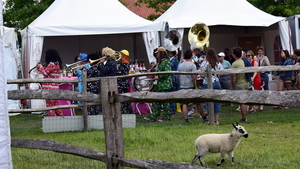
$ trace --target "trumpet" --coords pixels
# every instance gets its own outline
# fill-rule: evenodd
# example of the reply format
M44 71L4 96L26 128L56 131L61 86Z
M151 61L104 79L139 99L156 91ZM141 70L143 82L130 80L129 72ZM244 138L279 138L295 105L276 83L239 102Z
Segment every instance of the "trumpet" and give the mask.
M80 60L82 61L71 63L73 64L66 64L66 69L71 69L71 70L77 67L77 65L82 63L83 61L84 63L84 60Z
M89 61L91 65L99 61L104 59L108 60L112 60L112 59L116 61L119 61L122 57L122 56L121 52L115 51L115 53L109 56L105 56L101 58L93 60L89 59Z

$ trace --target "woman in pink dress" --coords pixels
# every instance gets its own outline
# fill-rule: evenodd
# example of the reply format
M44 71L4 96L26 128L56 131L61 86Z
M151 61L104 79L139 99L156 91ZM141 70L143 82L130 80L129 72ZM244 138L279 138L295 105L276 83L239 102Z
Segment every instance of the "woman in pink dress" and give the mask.
M48 49L46 52L45 60L47 64L47 66L45 67L39 62L37 65L41 74L45 77L43 78L58 78L60 77L60 73L61 67L62 62L58 52L54 49ZM47 90L57 90L59 89L59 85L56 83L43 83L42 85L42 89ZM47 112L48 116L63 116L62 110L60 109L56 109L58 110L51 110ZM46 106L49 107L57 106L58 104L58 100L46 100Z
M261 90L261 80L262 82L260 74L262 73L258 72L254 72L252 77L251 78L254 91L255 90ZM250 64L254 67L258 67L258 62L255 58L254 60L254 55L253 51L249 50L248 50L246 55L248 60L249 60ZM251 110L248 112L255 113L258 107L256 106L258 105L253 105Z

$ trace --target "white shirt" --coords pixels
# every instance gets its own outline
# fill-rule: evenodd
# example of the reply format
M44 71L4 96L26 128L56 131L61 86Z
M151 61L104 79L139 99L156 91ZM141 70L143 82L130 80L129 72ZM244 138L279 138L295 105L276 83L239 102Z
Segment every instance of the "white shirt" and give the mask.
M200 66L200 70L201 69L205 71L207 70L207 65L208 67L209 63L208 61L203 61ZM224 70L224 69L221 63L218 63L216 67L211 69L212 71L217 70ZM220 81L219 80L219 79L217 75L216 74L212 74L212 83ZM203 80L203 84L207 84L207 75L206 75Z

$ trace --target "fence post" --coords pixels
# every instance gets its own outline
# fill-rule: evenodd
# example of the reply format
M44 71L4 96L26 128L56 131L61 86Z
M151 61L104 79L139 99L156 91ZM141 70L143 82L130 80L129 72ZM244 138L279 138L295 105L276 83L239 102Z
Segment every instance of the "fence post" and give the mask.
M83 102L83 108L82 106L83 113L83 117L84 131L87 132L88 130L88 121L87 106L87 102ZM82 71L82 92L87 92L87 70L84 68Z
M214 103L212 102L208 102L207 108L208 107L210 113L209 114L209 124L214 124ZM207 67L207 77L208 89L213 89L212 78L212 73L211 68L212 70L210 63Z
M105 136L106 146L106 150L107 162L106 160L107 169L120 169L124 167L118 165L118 163L114 161L114 157L120 158L124 158L124 143L123 136L122 117L120 109L120 103L114 101L114 94L118 94L117 79L118 78L108 77L105 77L101 78L101 95L103 114L103 119Z

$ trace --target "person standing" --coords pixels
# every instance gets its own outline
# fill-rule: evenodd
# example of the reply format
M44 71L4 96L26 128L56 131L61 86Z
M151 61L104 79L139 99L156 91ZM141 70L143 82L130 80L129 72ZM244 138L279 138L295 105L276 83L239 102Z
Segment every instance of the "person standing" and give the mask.
M224 51L225 56L224 59L227 60L232 66L232 63L236 60L234 58L230 53L230 49L229 48L225 48Z
M176 53L176 51L169 51L168 54L169 52L170 61L171 71L177 71L178 69L179 61L178 57ZM169 89L169 92L178 91L180 88L180 84L178 79L178 75L177 74L173 74L171 75L172 77L172 86L173 84L172 88ZM170 110L171 116L174 116L175 115L177 111L176 110L176 103L170 103Z
M209 48L206 55L206 61L202 62L202 63L200 66L200 67L202 71L206 71L208 65L211 65L211 69L212 71L217 70L222 70L224 69L221 63L219 63L217 54L213 48ZM203 80L203 89L208 89L208 81L211 80L212 80L212 85L213 89L221 90L221 84L220 84L218 76L216 74L212 74L212 79L208 79L206 74ZM216 102L214 102L214 123L218 125L219 123L220 108L220 104ZM208 112L211 113L209 110L208 108Z
M178 68L178 71L183 72L195 72L197 71L196 66L193 62L192 59L193 54L191 50L186 50L184 54L184 62L181 63ZM197 75L179 75L180 89L195 89L195 87L196 87L194 82L196 79ZM200 114L203 120L203 121L207 122L208 120L207 115L206 115L202 106L202 103L196 103L198 111ZM187 103L182 103L181 106L183 115L185 122L190 122L188 118L188 108Z
M168 103L154 103L153 108L152 114L148 117L146 117L143 119L150 121L156 121L158 116L162 109L163 111L163 115L162 119L158 120L161 122L170 121L170 104ZM164 47L159 47L157 51L157 61L158 65L157 66L156 72L171 71L170 60ZM169 90L172 86L172 80L171 75L167 74L168 75L156 75L153 80L157 80L157 84L155 88L155 92L168 92L168 88Z
M230 90L231 90L231 74L222 74L224 75L220 75L219 80L221 85L221 89ZM230 62L226 60L225 59L225 54L223 52L219 52L218 56L218 60L222 65L224 69L231 69L232 67ZM233 106L233 104L231 103L228 105Z
M117 53L112 49L108 47L106 47L102 49L102 56L106 58L99 62L98 68L100 72L100 77L115 76L116 76L117 69L117 65L115 60L111 57Z
M121 58L121 62L118 68L116 73L118 76L127 75L129 74L130 66L129 53L126 49L120 51L120 52L122 56ZM124 79L123 77L123 79L117 78L118 86L119 93L128 93L129 91L129 82L128 78ZM124 114L127 112L130 114L134 113L133 112L132 108L131 103L120 103L121 113Z
M62 62L58 52L54 49L48 49L46 52L45 60L47 65L46 67L43 67L42 63L39 62L37 65L39 71L44 77L45 78L52 78L56 79L60 77L60 72L62 64ZM47 90L57 90L60 88L59 87L58 83L43 83L42 85L42 89ZM47 112L47 116L64 116L62 111L61 109L57 109L55 110L51 110ZM52 100L48 99L47 101L46 99L46 106L49 107L57 106L58 104L58 100Z
M87 60L88 55L84 53L81 53L77 56L78 60L76 61L74 61L79 63L76 67L74 73L76 77L77 75L78 79L82 79L82 70L84 67L87 71L90 67L90 65L88 61ZM80 92L84 91L82 89L82 82L78 82L78 91ZM80 104L83 102L81 101L76 102L79 104Z
M247 82L245 73L240 73L238 74L232 74L232 89L235 90L248 90L249 84L249 82ZM233 56L235 60L232 65L232 68L236 68L245 67L244 61L243 61L241 57L242 57L242 49L239 47L234 47L232 50ZM243 104L240 104L241 113L242 115L242 120L241 118L240 122L246 122L247 120L247 105Z
M264 47L262 46L257 46L257 55L258 65L259 67L264 66L270 66L270 63L268 57L264 55ZM269 90L269 73L267 72L261 72L261 77L264 82L265 86L264 84L264 90ZM263 111L263 106L261 105L259 109L261 111Z
M292 83L292 79L293 71L280 71L279 74L278 91L282 91L284 87L287 90L291 90ZM288 50L282 50L281 53L281 59L279 65L284 66L294 65L293 64L292 58L291 60ZM281 107L279 106L275 106L272 108L277 109L281 109ZM284 109L289 109L289 107L284 107Z
M231 90L231 75L229 74L223 74L225 75L221 75L219 79L221 86L222 89ZM222 65L224 69L231 69L232 67L230 63L226 60L225 59L225 54L222 52L221 51L218 55L218 60Z
M295 75L294 75L295 77L294 90L300 90L300 82L299 75L300 71L295 71ZM296 49L294 50L295 60L296 60L294 65L300 65L300 49Z
M98 65L99 61L95 61L99 59L99 54L95 53L91 53L90 55L89 53L87 60L92 60L95 62L91 63L89 64L91 64L89 69L87 71L87 78L101 77L100 76L100 72L98 68ZM96 94L100 94L100 81L91 81L87 82L87 92ZM98 115L101 111L101 105L91 105L93 106L88 106L87 111L88 115Z
M251 81L253 86L253 90L261 90L261 84L262 80L261 77L261 73L259 72L254 72L251 78ZM247 58L252 66L253 67L258 67L258 61L254 59L254 54L252 50L248 50L250 51L247 51ZM258 105L253 105L251 110L249 110L249 112L254 113L255 113L258 107L256 106Z

